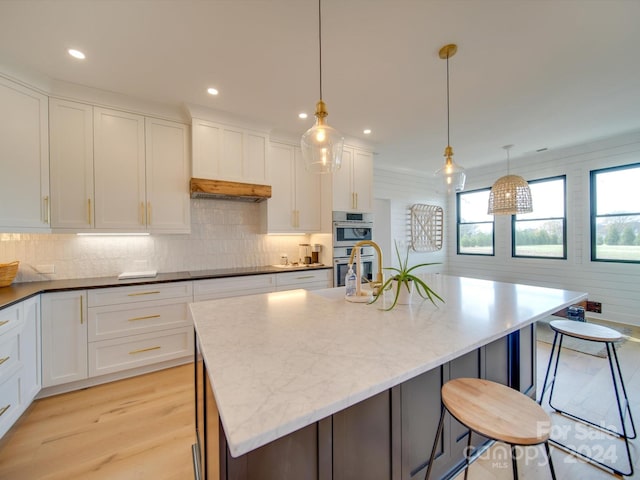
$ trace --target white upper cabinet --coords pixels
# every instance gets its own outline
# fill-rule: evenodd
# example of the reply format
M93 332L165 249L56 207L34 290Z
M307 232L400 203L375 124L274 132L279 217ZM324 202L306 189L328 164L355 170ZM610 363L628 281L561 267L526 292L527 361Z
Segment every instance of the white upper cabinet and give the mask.
M189 140L188 125L52 98L50 102L51 120L50 130L51 142L51 186L52 226L55 232L72 231L128 232L145 231L157 233L188 233L190 229L189 162Z
M13 232L48 231L50 219L49 186L48 102L46 96L4 78L0 76L0 231Z
M50 117L50 151L51 185L51 222L54 230L60 229L85 230L94 227L94 173L93 150L93 107L89 105L52 98L49 103Z
M145 122L143 116L96 107L94 111L94 159L95 181L95 226L99 229L133 232L146 230L145 165Z
M262 184L266 183L267 167L267 134L261 132L196 118L192 120L192 134L193 156L192 176L198 178Z
M272 233L300 233L319 232L321 228L321 176L308 173L303 166L300 148L287 144L272 142L270 148L268 167L268 181L272 188L272 196L268 201L267 207L268 215L268 231Z
M190 233L189 156L189 140L188 129L187 125L147 117L145 120L146 138L146 221L148 231L159 233Z
M373 153L349 146L345 146L343 151L342 164L341 168L333 174L333 210L338 211L347 211L370 212L373 210L372 187L373 183Z

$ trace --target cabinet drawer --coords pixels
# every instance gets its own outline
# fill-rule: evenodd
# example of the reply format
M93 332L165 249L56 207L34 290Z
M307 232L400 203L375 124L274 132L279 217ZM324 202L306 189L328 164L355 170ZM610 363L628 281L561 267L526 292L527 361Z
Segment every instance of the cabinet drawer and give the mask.
M92 377L157 363L168 360L189 356L193 354L193 327L185 327L180 329L167 330L162 332L148 334L136 335L122 339L113 339L89 343L89 376Z
M148 302L132 305L119 305L92 307L88 309L88 336L89 342L137 334L147 333L174 328L190 326L191 322L188 315L188 301L178 302L172 299L160 301Z
M276 279L276 283L278 287L285 286L295 286L295 288L306 288L305 284L310 284L320 282L327 282L324 288L328 288L331 286L332 276L332 269L323 269L321 270L308 270L289 272L277 274Z
M5 333L20 325L22 320L20 304L16 304L0 310L0 338Z
M275 291L275 275L268 274L266 275L255 275L204 280L194 281L194 300L198 301L214 299L261 293L266 293Z
M19 363L19 355L20 351L19 344L19 337L18 330L15 330L0 337L0 381L5 378L11 375L11 374Z
M118 287L89 290L88 295L88 307L107 305L114 305L126 303L132 303L153 300L159 300L171 298L189 297L189 301L192 296L192 282L172 282L174 283L156 284L140 285L124 287Z
M12 425L23 409L19 403L20 397L20 381L19 372L17 372L2 383L0 383L0 439Z

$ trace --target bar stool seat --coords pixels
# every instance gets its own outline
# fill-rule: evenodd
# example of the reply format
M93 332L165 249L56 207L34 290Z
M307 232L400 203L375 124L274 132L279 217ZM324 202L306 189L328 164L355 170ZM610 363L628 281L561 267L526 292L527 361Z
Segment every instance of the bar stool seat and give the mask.
M458 378L447 382L441 389L443 407L436 437L433 447L427 473L425 478L429 478L433 464L437 444L442 431L445 410L469 429L486 437L509 444L512 451L513 478L517 478L517 467L515 451L515 445L526 446L544 444L552 476L555 480L555 473L551 459L548 442L551 428L551 418L536 402L520 392L502 384L482 379L472 378ZM471 442L471 433L470 431L467 448L469 453ZM469 465L469 455L467 455L466 469Z
M570 418L616 437L624 439L630 471L625 472L573 448L550 437L550 442L590 462L610 470L617 475L628 476L633 475L633 464L628 440L636 438L636 431L620 366L614 343L624 338L621 333L613 329L600 325L570 320L555 320L548 323L555 334L541 394L538 403L542 404L546 391L550 386L549 406L559 413ZM569 412L553 403L553 395L558 373L559 360L564 336L568 336L586 341L597 342L605 344L620 422L620 430L603 427L602 422L598 423ZM625 416L628 414L632 433L627 432ZM555 364L553 368L553 375L549 378L553 361L555 353Z

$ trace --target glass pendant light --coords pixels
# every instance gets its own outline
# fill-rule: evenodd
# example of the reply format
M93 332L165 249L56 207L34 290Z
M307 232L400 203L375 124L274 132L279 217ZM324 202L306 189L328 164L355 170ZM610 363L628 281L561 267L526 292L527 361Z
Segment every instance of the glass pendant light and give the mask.
M510 215L528 213L533 212L532 203L532 198L530 188L526 180L519 175L509 175L509 152L513 145L506 145L502 148L507 151L507 175L500 178L494 183L491 189L488 206L488 214L499 215Z
M327 112L326 105L322 99L322 39L321 16L321 0L318 0L318 15L319 45L320 99L316 105L316 121L315 125L305 132L301 139L301 143L302 155L306 170L313 173L321 174L334 172L341 167L344 139L340 133L326 123Z
M445 165L436 171L435 175L442 178L448 192L454 191L461 192L464 188L466 178L465 169L453 161L453 150L450 144L449 97L449 58L453 56L457 51L457 45L453 44L449 44L442 47L439 52L439 58L446 59L447 69L446 68L447 76L447 146L444 153L445 159Z

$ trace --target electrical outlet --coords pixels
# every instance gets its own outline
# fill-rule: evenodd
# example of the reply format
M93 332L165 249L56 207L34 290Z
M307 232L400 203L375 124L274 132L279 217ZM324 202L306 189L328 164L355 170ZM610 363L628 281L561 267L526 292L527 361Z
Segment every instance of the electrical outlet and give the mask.
M51 264L52 265L37 265L36 264L35 269L38 273L45 274L54 274L55 272L55 265Z
M602 304L599 302L591 301L587 301L586 304L586 310L590 312L598 313L602 313Z

